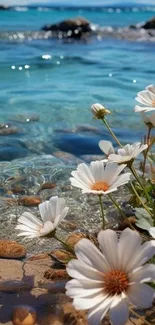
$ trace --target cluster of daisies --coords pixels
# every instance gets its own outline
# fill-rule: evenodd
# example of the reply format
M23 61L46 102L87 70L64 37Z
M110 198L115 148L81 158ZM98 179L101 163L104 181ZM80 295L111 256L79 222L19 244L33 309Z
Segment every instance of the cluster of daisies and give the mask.
M75 245L74 252L76 258L71 260L67 266L67 272L72 279L66 284L66 295L72 298L74 307L78 310L88 310L88 323L91 325L99 325L108 311L111 321L113 325L125 325L128 320L130 306L137 306L143 308L150 308L155 297L155 290L147 283L155 281L155 265L145 263L155 255L155 239L142 244L142 240L140 235L137 231L126 228L121 234L119 240L115 231L108 229L100 231L98 235L98 249L89 239L82 239ZM83 163L79 164L76 170L71 173L70 181L72 186L81 189L83 194L86 193L97 195L101 198L104 195L108 195L115 191L121 186L130 182L132 165L137 156L147 149L148 145L139 143L128 144L115 151L111 142L102 140L98 143L100 148L105 154L107 158L100 161L91 162L90 165ZM64 199L54 196L48 201L43 202L39 206L39 210L41 219L28 212L24 212L18 220L18 224L15 228L19 231L19 236L25 236L30 238L39 237L54 237L58 227L61 222L66 216L69 210ZM155 110L155 86L151 85L144 90L138 93L136 100L144 106L136 106L134 111L141 113L145 123L152 128L155 126L155 114L147 115L147 112ZM95 117L99 119L104 119L105 115L111 112L99 104L92 105L92 111ZM152 227L154 231L149 232L155 234L155 227ZM124 169L129 167L129 173Z

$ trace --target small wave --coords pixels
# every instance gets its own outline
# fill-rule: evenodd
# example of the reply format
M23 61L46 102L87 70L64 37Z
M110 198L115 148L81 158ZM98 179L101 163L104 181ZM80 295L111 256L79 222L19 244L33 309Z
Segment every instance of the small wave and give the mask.
M9 10L22 11L34 10L41 11L66 11L64 10L73 11L82 11L82 12L86 11L95 12L99 11L111 13L116 12L116 13L127 12L154 12L155 10L155 6L96 6L66 6L68 5L62 6L63 5L59 6L55 5L56 6L37 6L33 5L35 6L13 6L8 8Z

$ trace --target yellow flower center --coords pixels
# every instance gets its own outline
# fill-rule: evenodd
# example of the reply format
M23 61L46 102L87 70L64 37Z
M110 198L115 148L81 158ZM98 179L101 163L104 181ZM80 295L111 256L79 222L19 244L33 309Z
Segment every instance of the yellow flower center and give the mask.
M123 271L119 270L112 270L109 272L104 274L104 292L109 295L112 296L116 295L120 295L120 294L128 289L129 283L128 275Z
M109 186L106 182L102 181L97 181L93 184L92 189L92 190L99 191L107 191L109 188Z
M155 107L155 99L153 100L152 101L152 106Z

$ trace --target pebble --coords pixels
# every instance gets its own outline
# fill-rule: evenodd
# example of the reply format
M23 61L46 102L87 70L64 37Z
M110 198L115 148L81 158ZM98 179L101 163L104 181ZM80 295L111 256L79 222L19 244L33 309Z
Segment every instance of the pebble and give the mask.
M37 316L36 312L32 307L28 306L24 306L20 305L22 306L17 306L13 308L11 316L11 320L13 324L14 325L34 325L36 322Z
M68 279L69 277L68 273L67 273L66 269L48 269L46 272L45 270L44 277L47 279L54 281L65 279Z
M52 183L43 183L39 191L47 189L52 189L56 187L56 184Z
M93 235L91 234L87 234L82 232L78 232L76 233L72 233L68 235L65 241L67 245L68 245L74 248L74 247L78 242L80 239L85 238L89 239L91 242L97 246L98 246L98 242L96 237L94 233Z
M123 230L129 227L130 227L130 223L132 226L135 226L136 222L136 220L135 216L131 216L127 218L121 222L120 222L119 226L119 230Z
M15 241L5 240L0 240L0 257L5 258L15 259L19 259L25 257L26 255L26 250L24 246L20 244Z
M68 261L76 257L73 254L65 250L60 250L56 249L49 253L50 256L55 258L56 260L60 261L60 262L65 264L69 262Z
M72 233L68 235L65 241L67 245L72 246L70 247L74 247L80 239L85 238L86 238L86 234L82 233Z
M41 198L38 196L22 196L24 197L20 197L18 200L18 203L25 206L38 206L41 202Z

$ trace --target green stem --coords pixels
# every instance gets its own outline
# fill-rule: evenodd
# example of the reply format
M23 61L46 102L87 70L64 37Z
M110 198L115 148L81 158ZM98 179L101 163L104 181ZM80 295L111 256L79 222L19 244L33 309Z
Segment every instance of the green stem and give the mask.
M101 210L102 222L102 229L106 228L105 227L105 221L104 212L102 200L102 196L100 194L99 196L99 201Z
M119 205L115 199L113 199L113 198L109 193L108 196L115 206L119 211L122 216L122 217L126 219L126 217L125 213L124 213Z
M130 182L131 187L134 193L143 207L150 215L152 218L152 214L148 208L140 197L133 184Z
M132 166L128 166L135 178L140 185L142 190L143 190L146 196L146 198L148 201L149 203L150 199L150 198L145 188L138 175L134 167L131 165Z
M149 143L150 136L152 127L148 127L147 141L148 147L145 152L144 156L143 169L143 178L145 173L145 168L147 156L148 153L150 148Z
M147 325L151 325L151 323L147 321L145 317L141 316L136 312L133 310L134 309L130 307L130 309L131 313L137 317L139 319L143 321L141 322L143 322Z
M53 237L58 241L68 250L72 253L74 253L74 249L69 245L67 244L55 234Z
M122 216L126 221L127 219L128 224L130 225L131 229L135 230L135 229L128 219L123 211L119 205L116 200L114 200L112 196L109 194L108 195L108 196L119 211Z
M106 119L104 117L103 122L106 126L112 136L118 145L122 148L123 148L123 147L119 140L114 133L110 127Z

